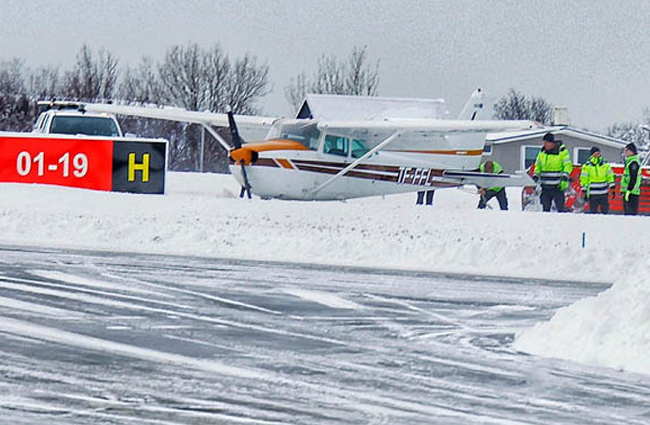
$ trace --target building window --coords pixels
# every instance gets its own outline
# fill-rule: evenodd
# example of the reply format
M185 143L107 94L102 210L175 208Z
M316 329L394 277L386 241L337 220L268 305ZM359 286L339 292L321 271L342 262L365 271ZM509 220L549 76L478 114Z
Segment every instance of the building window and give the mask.
M582 165L589 161L590 156L590 148L584 148L578 147L574 149L574 156L577 160L577 163Z
M542 147L538 146L522 146L522 157L521 155L523 169L527 170L530 166L534 164L539 153Z

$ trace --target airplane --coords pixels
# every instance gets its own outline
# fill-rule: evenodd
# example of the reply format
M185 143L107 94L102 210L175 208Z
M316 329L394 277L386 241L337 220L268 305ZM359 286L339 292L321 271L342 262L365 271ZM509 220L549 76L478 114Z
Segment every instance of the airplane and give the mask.
M381 117L373 119L327 119L299 118L293 119L235 115L230 110L227 114L187 111L179 108L119 105L115 104L84 104L85 111L178 121L202 125L229 153L231 173L242 188L240 196L255 194L263 199L318 201L339 200L453 187L472 184L482 187L535 186L530 176L521 170L512 175L481 173L477 171L480 164L487 132L529 129L539 125L532 121L500 121L478 120L485 109L485 95L481 89L476 89L457 119ZM262 142L246 144L240 134L241 129L247 132L268 132ZM229 127L232 141L231 146L211 126ZM353 97L341 96L343 104L354 101ZM371 98L386 103L394 98Z

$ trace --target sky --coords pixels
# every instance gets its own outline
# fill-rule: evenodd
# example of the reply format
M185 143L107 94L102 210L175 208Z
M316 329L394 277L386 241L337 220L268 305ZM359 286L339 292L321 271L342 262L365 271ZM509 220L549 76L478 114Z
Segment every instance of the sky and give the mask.
M250 53L269 65L272 92L261 103L265 114L288 116L294 114L283 93L292 78L301 72L313 73L322 54L346 57L355 46L366 46L372 60L379 60L379 94L383 96L445 98L452 117L458 113L473 90L479 86L496 99L513 87L527 95L541 96L554 105L568 107L571 121L575 126L601 130L614 123L639 119L645 106L650 108L650 2L646 0L608 1L516 0L273 0L182 0L3 0L0 4L0 60L20 57L31 67L49 64L66 68L74 62L77 51L85 43L96 49L103 47L115 54L123 65L136 65L144 54L160 60L169 46L194 42L207 47L218 43L234 58Z

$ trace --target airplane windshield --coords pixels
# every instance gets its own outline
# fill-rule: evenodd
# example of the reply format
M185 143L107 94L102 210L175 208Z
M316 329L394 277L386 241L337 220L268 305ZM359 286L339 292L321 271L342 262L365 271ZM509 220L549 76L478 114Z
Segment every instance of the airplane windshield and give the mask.
M306 147L311 150L317 150L320 136L320 131L317 127L317 123L282 123L272 128L268 138L277 138L287 140L297 141Z

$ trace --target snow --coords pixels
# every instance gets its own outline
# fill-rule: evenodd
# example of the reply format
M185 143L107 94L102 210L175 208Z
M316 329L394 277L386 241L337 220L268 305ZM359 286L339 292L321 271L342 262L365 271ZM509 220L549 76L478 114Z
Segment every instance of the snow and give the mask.
M625 276L610 289L594 297L583 299L568 307L559 310L549 322L538 323L533 329L525 331L519 336L514 345L516 349L538 355L567 359L579 362L650 374L650 283L644 273ZM645 270L650 264L646 261Z
M650 220L644 217L599 216L564 214L522 213L518 189L509 189L510 211L476 211L477 196L458 189L437 190L433 207L415 206L415 193L342 202L302 202L243 200L237 198L239 187L229 175L169 173L166 196L98 192L51 186L0 184L0 244L12 245L205 256L212 257L408 269L613 283L613 287L594 298L585 299L559 311L550 322L540 324L518 336L514 345L516 349L543 356L555 357L650 374L650 362L645 361L650 350L650 290L647 277ZM357 308L336 298L327 298L307 288L294 296L341 308ZM85 298L98 302L100 292L89 289ZM103 285L102 280L90 279L84 285L94 288ZM582 247L583 231L586 236L586 247Z

